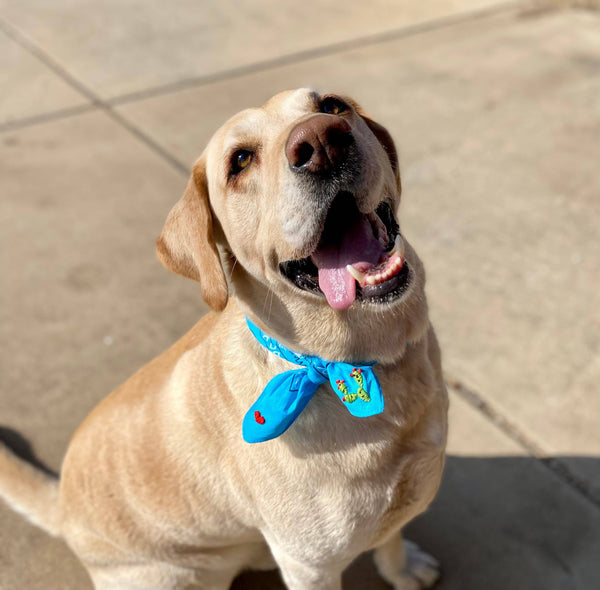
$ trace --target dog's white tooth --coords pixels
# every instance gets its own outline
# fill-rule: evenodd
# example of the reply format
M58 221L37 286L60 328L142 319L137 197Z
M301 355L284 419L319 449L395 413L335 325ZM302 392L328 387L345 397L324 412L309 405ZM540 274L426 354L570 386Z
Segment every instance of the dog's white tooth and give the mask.
M397 272L401 270L404 265L405 261L404 257L400 256L399 256L395 258L393 269L394 267L394 272Z
M366 284L371 285L375 285L377 276L370 275L372 276L366 276Z
M397 234L395 241L394 246L391 252L399 254L399 256L404 257L405 253L405 245L403 240L400 234Z
M346 267L347 271L352 275L354 279L360 283L364 283L365 274L354 267L352 265L348 264Z

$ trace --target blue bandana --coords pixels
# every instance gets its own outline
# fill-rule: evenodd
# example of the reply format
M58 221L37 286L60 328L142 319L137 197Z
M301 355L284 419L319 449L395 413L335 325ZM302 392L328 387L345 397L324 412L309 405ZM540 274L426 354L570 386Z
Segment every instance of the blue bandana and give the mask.
M270 380L262 393L246 414L243 421L243 439L249 443L263 442L279 436L287 430L304 409L320 385L329 381L334 391L352 415L359 417L373 416L384 411L384 401L380 384L372 368L375 362L355 365L339 362L329 362L315 356L302 355L291 351L264 333L247 318L248 327L259 342L275 355L303 367L279 374Z

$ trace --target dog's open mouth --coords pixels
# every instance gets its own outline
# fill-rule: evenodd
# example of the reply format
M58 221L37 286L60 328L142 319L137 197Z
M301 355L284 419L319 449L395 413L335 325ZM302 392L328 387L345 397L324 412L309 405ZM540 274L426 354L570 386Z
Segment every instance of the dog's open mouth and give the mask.
M398 298L407 290L410 277L410 272L404 257L404 244L390 205L387 201L382 201L375 211L365 215L359 212L353 194L341 191L336 197L329 210L319 244L310 257L285 262L280 265L281 272L299 288L324 295L332 308L340 310L350 307L356 299L374 303L386 303Z

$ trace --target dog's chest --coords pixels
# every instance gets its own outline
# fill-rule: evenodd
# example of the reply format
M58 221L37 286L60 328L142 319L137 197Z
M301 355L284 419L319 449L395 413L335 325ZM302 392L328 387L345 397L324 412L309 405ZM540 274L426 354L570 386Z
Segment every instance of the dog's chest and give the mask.
M385 530L398 527L424 508L437 489L439 475L431 466L438 454L433 448L408 455L398 455L390 444L374 440L329 453L325 452L311 456L296 456L292 453L276 465L272 464L263 482L260 509L267 529L298 558L315 560L350 557L372 547Z

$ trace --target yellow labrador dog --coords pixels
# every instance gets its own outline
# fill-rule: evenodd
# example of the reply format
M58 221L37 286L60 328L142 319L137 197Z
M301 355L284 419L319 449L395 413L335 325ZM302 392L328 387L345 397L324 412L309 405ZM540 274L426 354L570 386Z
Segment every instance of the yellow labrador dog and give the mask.
M58 482L15 457L6 449L0 450L0 495L39 526L64 538L86 566L97 589L226 589L242 569L279 567L290 590L339 590L343 569L362 552L372 549L380 575L397 590L431 587L438 576L438 562L401 537L401 527L427 507L437 491L444 462L447 404L438 345L427 314L422 263L400 232L397 215L401 191L397 155L390 135L349 99L302 89L278 94L262 107L241 111L218 130L195 165L185 193L171 211L158 242L158 256L168 268L200 282L202 296L213 309L177 343L130 378L97 407L73 436ZM327 381L326 371L353 366L346 378ZM317 362L307 369L298 358ZM308 381L298 386L297 373ZM261 427L272 429L261 439ZM275 382L269 398L263 394Z

